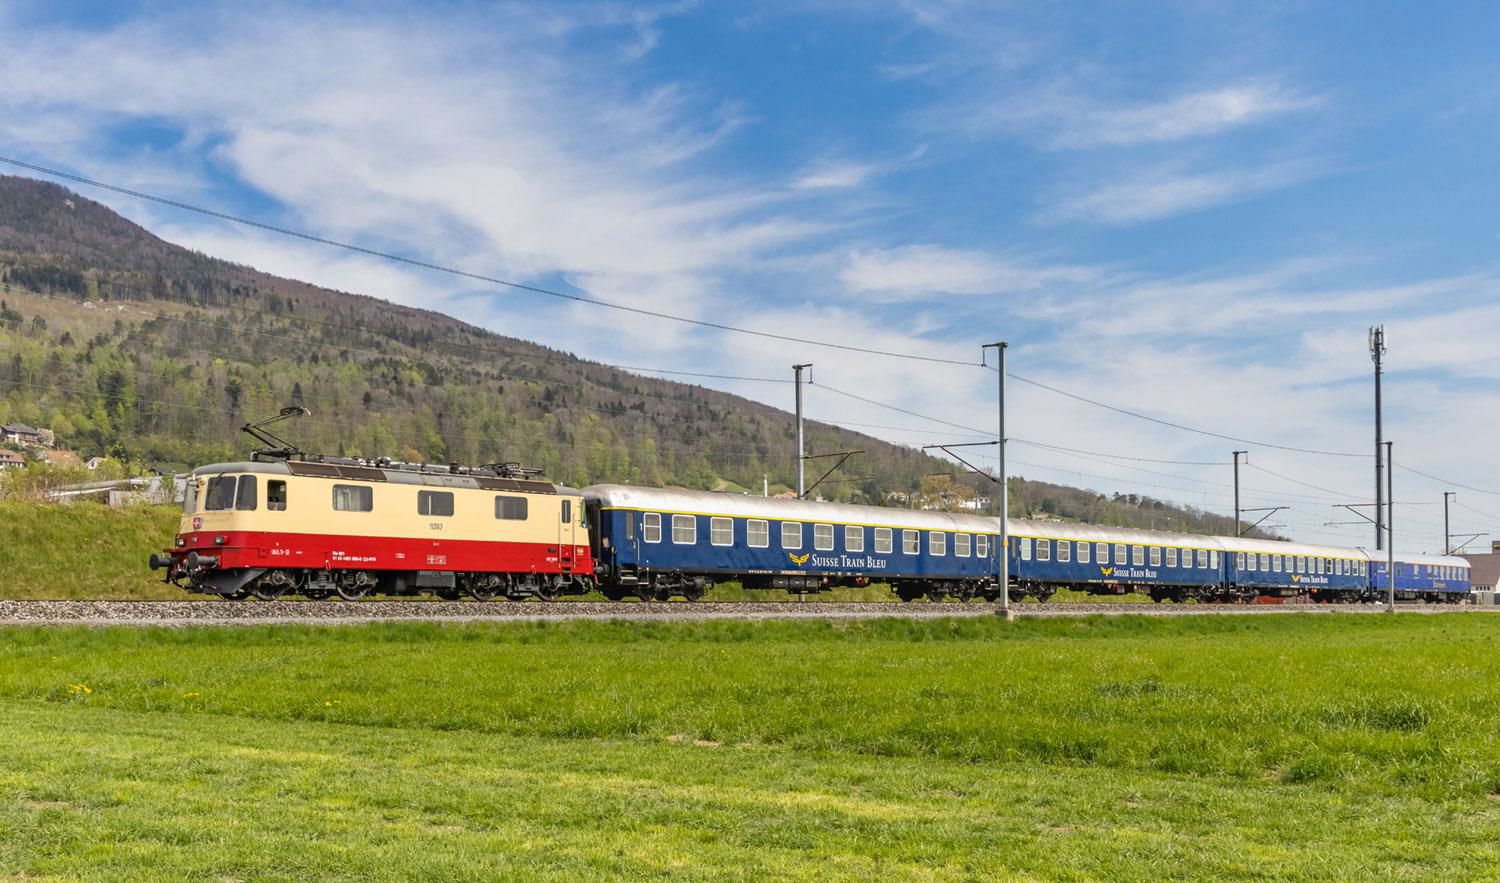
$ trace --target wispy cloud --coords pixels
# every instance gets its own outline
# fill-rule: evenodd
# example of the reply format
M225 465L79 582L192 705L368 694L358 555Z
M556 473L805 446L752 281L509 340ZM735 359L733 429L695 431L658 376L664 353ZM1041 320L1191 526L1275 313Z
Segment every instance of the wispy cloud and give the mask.
M880 300L894 301L918 299L935 295L974 295L1031 292L1049 286L1083 282L1099 278L1101 271L1092 267L1068 265L1041 265L1022 259L932 245L911 245L888 249L851 251L840 270L839 278L848 291Z
M1125 225L1156 220L1197 211L1291 185L1312 178L1320 171L1316 165L1308 162L1286 162L1258 167L1183 173L1151 172L1103 184L1084 192L1059 198L1041 212L1037 219L1042 222L1082 221L1115 225Z
M928 123L975 137L1007 136L1024 138L1050 151L1162 144L1218 135L1287 115L1311 110L1323 105L1323 98L1272 82L1251 81L1190 91L1148 101L1114 101L1084 92L1077 84L1057 82L1011 92L1005 96L981 95L960 104L941 106L928 112Z

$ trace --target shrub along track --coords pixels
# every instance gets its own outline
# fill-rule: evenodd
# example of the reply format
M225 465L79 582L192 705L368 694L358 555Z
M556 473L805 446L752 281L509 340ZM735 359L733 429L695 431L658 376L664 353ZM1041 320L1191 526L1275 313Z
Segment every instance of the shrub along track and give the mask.
M582 619L648 621L811 619L925 618L991 616L1002 613L998 604L854 602L744 602L656 603L618 602L492 603L388 600L359 602L315 601L232 602L213 600L142 601L0 600L0 625L49 624L164 626L306 623L344 624L397 620L438 621L534 621ZM1049 604L1023 603L1010 606L1016 617L1059 617L1089 615L1127 615L1170 616L1217 614L1251 615L1283 613L1381 613L1381 605L1258 604L1254 605L1075 603ZM1467 606L1430 606L1417 604L1402 607L1403 612L1434 613L1486 609Z

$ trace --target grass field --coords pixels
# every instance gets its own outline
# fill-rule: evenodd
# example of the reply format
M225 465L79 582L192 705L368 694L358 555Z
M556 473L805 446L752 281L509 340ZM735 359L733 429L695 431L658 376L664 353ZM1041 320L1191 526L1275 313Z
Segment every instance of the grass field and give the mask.
M153 630L12 628L0 631L0 876L493 879L499 877L1126 878L1476 879L1500 870L1500 763L1491 743L1500 720L1500 621L1479 613L1437 616L933 621L493 624Z

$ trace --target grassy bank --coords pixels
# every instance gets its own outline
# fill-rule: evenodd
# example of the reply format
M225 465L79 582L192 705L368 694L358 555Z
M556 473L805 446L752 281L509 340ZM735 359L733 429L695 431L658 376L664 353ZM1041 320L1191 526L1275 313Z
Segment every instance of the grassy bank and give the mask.
M0 510L0 599L108 599L181 598L182 592L161 582L146 566L147 556L171 545L181 514L180 506L134 506L115 509L96 503L52 504L2 500Z
M0 632L1 749L0 874L299 876L828 876L1319 877L1482 877L1500 858L1489 832L1500 819L1500 763L1483 739L1500 724L1500 620L1458 613L1440 617L1285 617L1102 621L620 624L603 623L156 630L8 629Z

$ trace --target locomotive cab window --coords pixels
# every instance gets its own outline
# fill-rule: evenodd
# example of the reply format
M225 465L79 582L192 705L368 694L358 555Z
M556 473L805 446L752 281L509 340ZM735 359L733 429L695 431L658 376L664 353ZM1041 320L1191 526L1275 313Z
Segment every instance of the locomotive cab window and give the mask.
M747 545L752 548L767 548L769 544L769 523L765 520L754 519L746 521L747 539Z
M220 476L208 480L204 505L205 511L226 511L232 509L234 504L236 485L236 478L232 476Z
M820 551L831 551L834 547L834 527L830 524L814 524L814 549Z
M495 517L500 520L526 520L528 516L528 499L524 497L495 496ZM659 519L657 524L658 532L658 539L649 541L659 541Z
M865 547L864 541L865 535L864 528L857 526L845 526L844 531L844 543L846 551L851 552L863 552Z
M696 533L697 521L695 515L675 514L672 517L672 543L682 545L691 545L696 543Z
M418 514L423 516L436 517L451 517L454 512L454 496L452 492L418 491Z
M710 522L711 544L715 546L733 546L733 520L728 517L711 517Z
M800 550L802 546L802 524L798 522L781 522L781 547L786 550Z
M903 553L907 555L916 555L920 553L920 539L919 532L915 530L903 530L902 534L903 548Z
M258 490L256 477L252 475L245 475L240 477L236 496L235 509L242 511L253 511L257 508L258 502L257 498Z
M560 523L567 524L571 523L572 517L572 501L567 499L561 500L560 511Z
M878 528L875 528L874 540L876 553L890 554L893 550L893 530L890 528Z
M271 511L285 511L287 506L287 482L282 480L272 480L267 482L267 490L266 497L267 509Z
M348 485L334 484L332 490L332 503L335 511L358 512L373 512L373 490L370 486L362 485Z
M642 525L642 539L648 543L660 543L662 538L661 527L661 513L648 512L643 514Z

